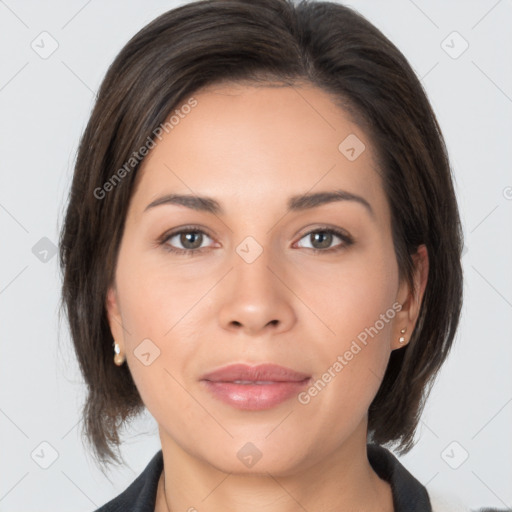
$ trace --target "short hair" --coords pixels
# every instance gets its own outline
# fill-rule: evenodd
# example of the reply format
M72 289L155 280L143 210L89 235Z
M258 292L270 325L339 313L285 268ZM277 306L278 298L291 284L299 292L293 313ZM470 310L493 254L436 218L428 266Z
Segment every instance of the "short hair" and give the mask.
M368 438L374 443L396 445L401 455L412 448L417 425L432 384L453 343L462 307L462 275L461 258L463 238L450 165L443 136L424 89L405 57L377 28L356 11L336 3L324 1L262 0L202 0L183 5L158 16L128 41L109 68L99 90L90 118L80 140L67 207L59 241L60 266L63 278L61 308L65 308L80 369L88 389L82 413L83 431L100 465L119 460L112 448L120 449L119 427L145 409L127 365L113 365L113 340L108 321L105 302L108 287L114 282L116 262L128 208L140 162L136 162L110 193L98 192L137 151L155 138L155 131L181 102L207 85L226 83L268 84L278 82L290 86L305 83L323 89L366 134L377 156L378 170L391 211L392 237L400 275L413 288L413 255L421 243L427 246L429 258L428 280L415 329L407 346L392 351L382 383L368 410Z

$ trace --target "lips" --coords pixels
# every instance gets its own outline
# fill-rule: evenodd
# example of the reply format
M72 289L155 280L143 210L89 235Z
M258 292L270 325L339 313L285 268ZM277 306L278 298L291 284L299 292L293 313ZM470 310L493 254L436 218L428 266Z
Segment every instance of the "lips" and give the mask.
M263 364L256 366L251 366L243 364L236 364L228 366L207 374L201 379L216 382L225 382L246 381L247 383L262 382L298 382L310 377L310 376L282 366L271 364Z
M269 409L287 400L301 391L309 383L310 375L281 366L272 364L264 364L253 366L242 364L235 364L227 366L206 374L201 378L201 382L214 397L238 409L249 410L260 410Z

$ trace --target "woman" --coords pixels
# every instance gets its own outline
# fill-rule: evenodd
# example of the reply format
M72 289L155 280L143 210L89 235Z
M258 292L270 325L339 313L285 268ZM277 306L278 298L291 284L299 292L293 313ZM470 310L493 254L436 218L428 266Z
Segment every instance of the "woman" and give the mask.
M196 1L163 14L129 40L108 70L80 145L60 245L64 302L79 363L89 390L84 413L85 432L101 465L116 460L120 426L146 408L157 421L162 448L128 489L99 511L301 510L429 511L433 508L427 491L383 444L396 444L402 454L409 451L428 388L449 353L459 320L462 299L461 228L446 148L436 119L420 83L402 54L381 32L353 10L334 3L275 0Z

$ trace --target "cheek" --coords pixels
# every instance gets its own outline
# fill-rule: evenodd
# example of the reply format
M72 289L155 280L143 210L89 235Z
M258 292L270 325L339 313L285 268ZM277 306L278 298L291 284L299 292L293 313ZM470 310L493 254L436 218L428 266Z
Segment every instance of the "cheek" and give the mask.
M354 411L356 417L365 412L380 386L389 358L392 328L399 305L396 301L398 270L392 246L383 250L378 251L365 250L349 261L339 270L317 275L317 285L309 297L311 307L318 311L324 324L328 326L330 331L318 345L312 356L319 371L315 375L315 381L304 397L304 402L316 400L319 408L321 401L325 407L343 414L348 410ZM321 394L323 399L318 400L314 397Z
M130 333L128 337L132 346L144 338L150 338L158 344L164 343L187 323L188 312L194 307L205 293L205 284L203 279L184 279L181 272L173 268L162 266L163 258L156 259L150 255L140 254L140 248L135 246L131 248L127 247L124 260L119 260L118 273L118 280L122 305L123 318Z
M365 336L369 336L368 329L373 333L372 338L384 339L388 337L396 314L396 299L398 288L398 269L392 246L387 246L384 240L379 244L365 248L340 259L340 264L311 269L309 279L305 279L301 284L302 292L311 308L329 329L329 333L326 339L331 350L340 350L358 337L364 342ZM314 286L311 286L311 278L314 274Z
M194 315L194 308L205 291L201 283L184 283L176 276L167 276L160 269L141 258L129 258L130 250L126 249L124 258L119 260L117 278L119 295L122 299L122 308L123 330L127 363L142 399L150 411L159 409L158 401L167 397L179 395L181 389L178 383L182 381L183 370L194 355L194 345L198 330L197 319Z

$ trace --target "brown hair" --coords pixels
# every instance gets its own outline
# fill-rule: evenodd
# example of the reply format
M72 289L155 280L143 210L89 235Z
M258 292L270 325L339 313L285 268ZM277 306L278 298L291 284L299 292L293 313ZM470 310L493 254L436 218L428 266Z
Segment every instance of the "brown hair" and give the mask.
M323 89L351 115L373 143L391 210L393 240L401 278L413 285L411 256L420 244L426 244L429 256L429 276L419 316L409 344L393 352L380 388L369 409L368 438L379 444L398 443L401 454L411 449L420 414L435 377L450 350L458 324L462 301L462 233L445 144L437 121L422 86L402 53L376 28L357 12L336 3L283 0L206 0L193 2L164 13L138 32L118 54L102 82L92 114L80 141L67 209L60 237L60 261L63 278L61 307L65 306L75 350L88 391L83 411L83 427L98 462L120 461L111 448L119 448L119 427L145 409L127 366L118 367L113 364L113 340L105 310L106 291L114 280L116 260L139 163L117 183L114 190L98 198L98 191L147 141L155 138L154 130L165 121L175 107L200 88L214 83L250 81L262 84L277 82L292 85L305 82Z

